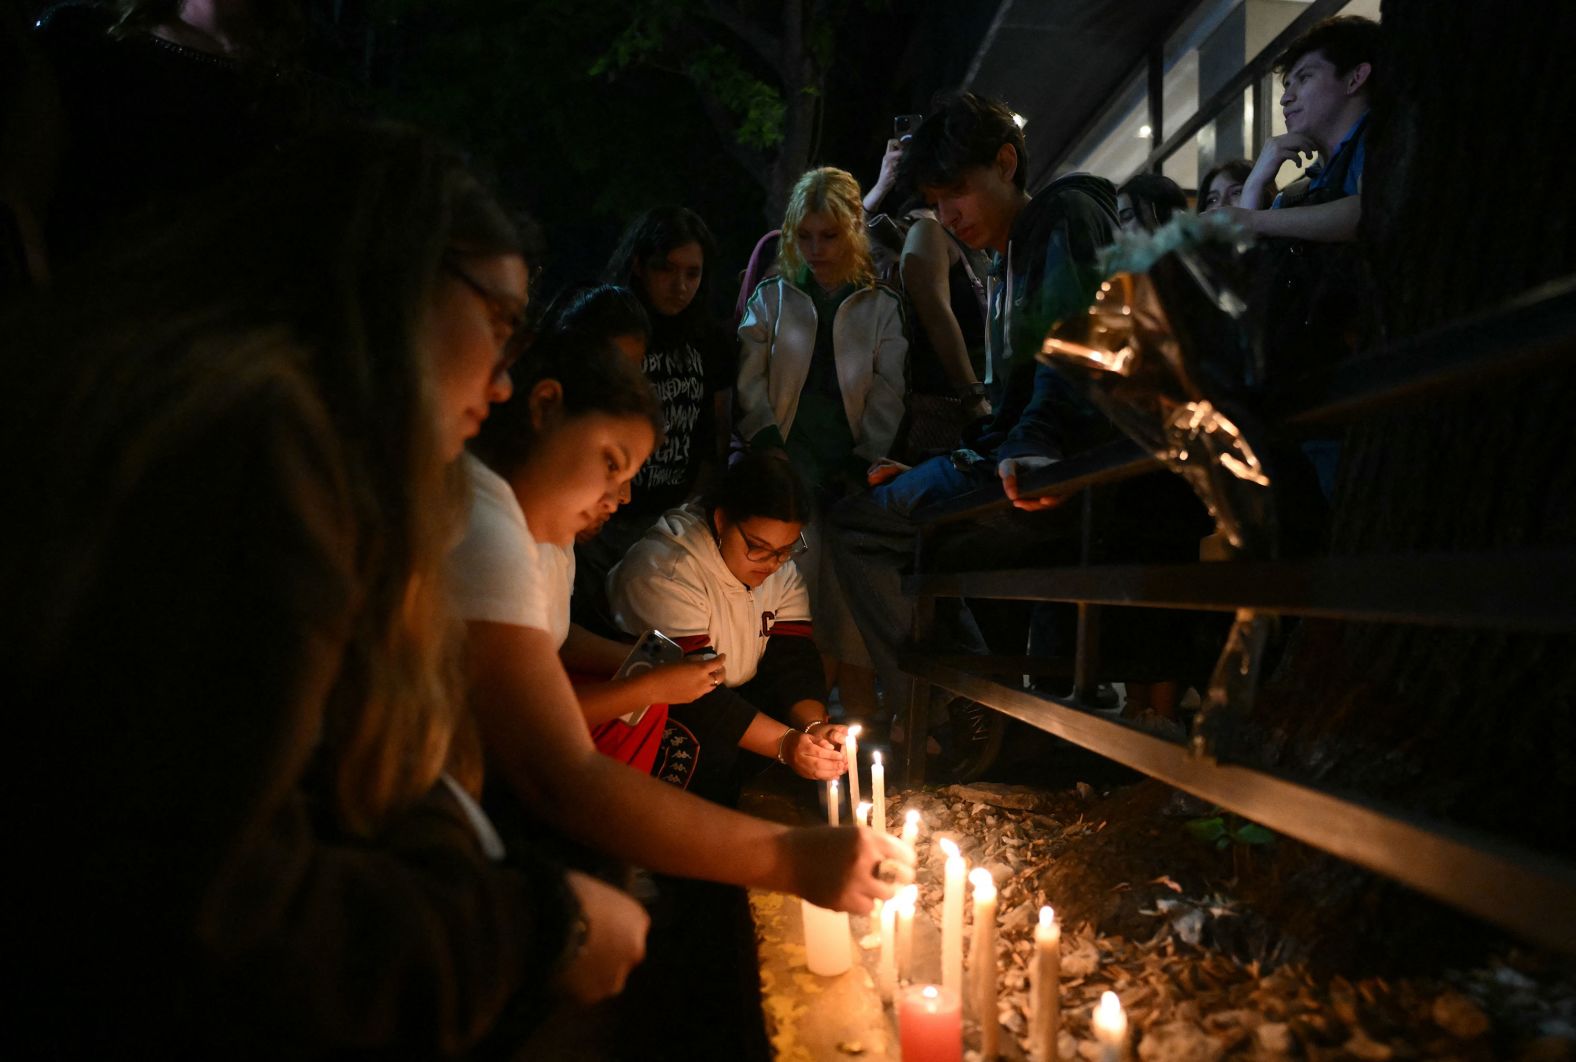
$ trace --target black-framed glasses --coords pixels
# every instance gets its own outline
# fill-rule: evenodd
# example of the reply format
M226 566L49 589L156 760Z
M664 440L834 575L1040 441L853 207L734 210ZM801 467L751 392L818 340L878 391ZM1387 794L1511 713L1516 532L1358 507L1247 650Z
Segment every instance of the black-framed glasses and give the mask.
M525 333L525 310L518 305L518 300L494 291L477 280L451 257L445 256L442 263L446 270L475 294L484 304L497 332L501 333L499 347L507 362L513 362L516 346L515 341Z
M761 562L770 561L779 565L800 555L807 551L810 546L801 531L795 542L786 547L775 549L754 540L738 525L734 525L745 545L745 555L750 561Z

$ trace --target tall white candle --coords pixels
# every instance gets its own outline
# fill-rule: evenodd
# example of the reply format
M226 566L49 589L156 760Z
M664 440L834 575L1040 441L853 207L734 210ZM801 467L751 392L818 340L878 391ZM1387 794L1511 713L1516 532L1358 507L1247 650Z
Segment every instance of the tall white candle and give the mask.
M1043 906L1040 912L1039 922L1034 931L1035 955L1031 973L1031 998L1033 1002L1031 1033L1031 1048L1037 1062L1056 1062L1059 1031L1060 930L1051 907Z
M880 952L878 968L878 981L882 999L887 1002L891 1002L894 996L897 981L896 934L896 920L899 902L895 899L882 905L880 913Z
M871 779L873 811L872 816L872 826L884 833L888 832L886 817L886 800L884 776L884 768L880 752L872 752Z
M869 825L872 806L871 802L859 802L855 809L855 822L859 825Z
M917 903L918 887L914 884L908 884L898 891L894 901L897 910L896 917L896 937L897 977L900 983L911 980L913 921Z
M1093 1013L1091 1027L1100 1050L1099 1057L1100 1062L1121 1062L1125 1053L1128 1020L1115 992L1105 991Z
M828 822L833 827L840 825L839 788L839 780L831 779L826 784Z
M858 759L858 737L862 731L862 726L855 724L848 727L844 747L849 784L850 807L854 807L861 803L861 790Z
M997 1014L997 987L995 935L996 929L997 891L989 870L979 866L968 875L973 888L974 908L974 925L970 966L970 979L977 1019L981 1030L981 1055L984 1060L994 1060L999 1052L999 1022Z
M901 834L901 840L912 847L916 844L919 830L920 816L919 811L910 809L906 812L904 825Z
M946 854L942 918L942 983L944 988L963 994L963 915L966 863L956 843L951 838L942 838L939 843L942 851Z

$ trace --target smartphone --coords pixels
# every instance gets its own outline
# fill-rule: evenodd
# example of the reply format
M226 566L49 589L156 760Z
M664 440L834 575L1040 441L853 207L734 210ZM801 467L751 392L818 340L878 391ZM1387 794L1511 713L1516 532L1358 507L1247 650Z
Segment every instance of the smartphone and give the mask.
M922 124L924 116L920 114L906 114L895 116L893 120L894 134L900 142L907 143Z
M641 636L617 671L615 678L625 678L645 672L659 665L678 662L684 659L685 653L679 645L655 629L648 629ZM632 726L637 724L650 706L646 705L621 717L625 723Z

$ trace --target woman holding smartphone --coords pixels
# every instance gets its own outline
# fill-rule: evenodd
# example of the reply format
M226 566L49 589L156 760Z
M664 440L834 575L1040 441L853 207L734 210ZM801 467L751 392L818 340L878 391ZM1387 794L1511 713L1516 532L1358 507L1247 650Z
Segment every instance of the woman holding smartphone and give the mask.
M628 632L659 628L691 654L715 654L729 663L723 684L690 704L673 705L659 777L697 791L731 793L739 787L733 745L788 764L805 778L830 779L843 772L841 746L847 728L827 721L825 682L814 642L808 594L793 559L805 551L804 528L814 504L808 489L789 463L775 454L753 453L736 461L702 499L666 512L610 575L609 595L616 621Z
M724 681L728 660L692 659L669 667L666 679L627 679L606 698L578 697L559 654L610 676L628 649L608 641L571 643L568 607L574 536L614 507L624 488L658 441L658 406L639 368L612 344L588 335L566 331L538 339L516 371L516 398L496 410L472 448L482 460L467 459L473 495L468 533L450 560L451 588L468 633L467 661L477 721L493 773L490 798L520 804L531 816L602 852L664 874L795 892L821 905L861 911L893 889L875 875L878 861L902 849L870 830L791 829L732 812L652 779L597 752L586 725L628 713L661 691L644 683L671 683L668 696L702 696ZM784 726L764 717L746 727L752 748L795 751ZM807 744L801 765L818 777L832 777L842 769L841 757L824 739Z

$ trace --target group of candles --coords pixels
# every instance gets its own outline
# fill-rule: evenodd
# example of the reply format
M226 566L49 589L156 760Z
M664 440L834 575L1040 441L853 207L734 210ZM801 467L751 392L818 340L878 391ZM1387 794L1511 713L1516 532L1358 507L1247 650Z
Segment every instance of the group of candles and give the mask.
M945 856L941 936L941 984L911 984L913 919L918 897L918 885L907 884L873 914L879 925L878 985L883 999L897 1006L902 1057L907 1062L960 1062L962 1055L962 1014L965 995L971 1001L981 1029L981 1057L994 1060L999 1054L996 960L997 887L989 871L981 866L968 873L967 863L953 839L941 838L938 845ZM1050 907L1042 907L1034 933L1035 949L1031 971L1031 1051L1036 1062L1057 1062L1060 1027L1060 928ZM807 956L812 973L839 975L851 965L849 926L845 915L833 918L808 903L804 905ZM879 752L871 754L871 803L861 802L857 752L860 727L851 725L845 745L851 803L856 823L886 830L884 771ZM1115 993L1107 991L1092 1015L1091 1028L1100 1049L1100 1062L1118 1062L1124 1057L1128 1020ZM965 879L972 886L975 918L966 981L963 941ZM918 840L920 813L909 809L899 839L912 847ZM839 825L839 782L827 782L828 820Z

